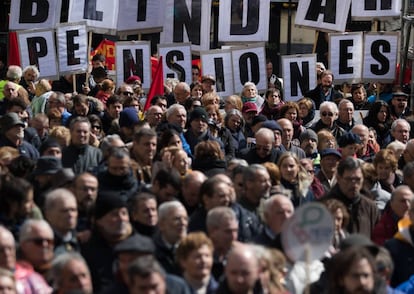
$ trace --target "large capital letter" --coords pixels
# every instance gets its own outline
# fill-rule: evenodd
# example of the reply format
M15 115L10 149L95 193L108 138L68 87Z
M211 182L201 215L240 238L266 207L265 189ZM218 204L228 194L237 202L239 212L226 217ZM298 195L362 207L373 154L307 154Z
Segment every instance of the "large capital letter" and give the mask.
M25 0L27 1L22 0L21 3L19 17L19 22L22 23L41 23L46 21L48 17L49 6L49 2L46 0Z

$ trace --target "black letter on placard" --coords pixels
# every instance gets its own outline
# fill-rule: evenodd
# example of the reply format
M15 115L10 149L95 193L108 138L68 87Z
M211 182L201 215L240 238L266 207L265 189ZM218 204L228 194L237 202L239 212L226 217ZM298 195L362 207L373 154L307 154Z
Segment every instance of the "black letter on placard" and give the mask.
M67 59L68 65L73 65L80 64L80 58L75 58L75 51L80 49L79 48L79 44L74 42L74 38L79 35L79 31L77 30L70 30L66 32L67 55Z
M219 92L225 92L225 82L224 75L223 62L223 58L221 57L217 58L214 58L215 73L216 81L216 91Z
M377 10L377 0L365 0L364 5L364 10ZM391 10L392 8L392 0L381 0L381 10Z
M97 0L83 0L85 1L84 12L84 19L89 19L93 20L102 21L103 19L103 12L101 11L96 11L96 4Z
M335 24L336 16L336 5L337 1L336 0L332 0L326 1L326 6L322 6L322 0L311 0L308 10L305 17L306 20L315 21L317 21L319 14L324 14L324 22L329 23Z
M231 18L230 35L249 35L253 34L257 32L259 27L260 8L260 4L259 0L249 0L247 6L246 24L247 25L243 26L243 1L237 0L232 0L231 7Z
M137 18L137 22L144 21L146 21L147 7L147 0L138 0L138 5Z
M39 69L40 70L41 69L39 65L39 58L41 57L45 57L47 54L47 43L45 38L41 37L30 37L32 38L27 38L27 46L29 50L29 61L30 65L36 65Z
M340 40L339 49L339 59L340 57L339 64L339 73L342 74L349 74L353 73L353 67L349 67L348 64L348 60L352 59L353 54L352 53L352 48L350 51L348 48L353 46L354 43L353 40Z
M309 82L309 78L310 74L309 69L309 62L305 61L307 62L302 62L302 71L300 70L297 62L294 62L290 63L290 68L291 90L291 95L292 97L299 96L299 94L297 84L300 88L302 93L308 92L310 87Z
M381 67L377 64L372 64L370 67L372 73L376 75L384 75L389 72L390 68L390 63L386 56L383 55L382 52L390 53L391 51L391 46L389 42L385 40L377 40L372 43L371 48L371 54L373 58L379 62L382 67ZM382 47L382 50L380 50L380 47Z
M48 18L49 5L49 1L45 0L27 0L25 1L20 1L21 3L19 17L19 23L40 23L45 22ZM34 15L33 13L33 6L35 6L36 7Z
M184 56L183 52L176 50L175 50L168 52L166 55L166 63L167 67L176 72L177 76L177 77L181 82L185 82L186 78L186 75L185 70L182 66L175 62L175 60L180 61L184 60ZM166 74L167 78L175 78L174 74Z
M143 50L141 49L136 49L135 52L135 60L132 55L131 50L123 50L123 79L124 81L129 77L132 75L136 75L140 77L143 84L144 83L143 66Z
M259 60L257 55L251 52L249 52L241 55L239 60L240 78L241 83L243 84L249 81L254 82L252 83L258 84L260 81L260 71ZM250 63L251 77L251 79L249 79L248 67L248 63Z
M200 45L201 25L201 12L202 0L192 0L191 9L191 17L190 15L185 0L174 0L174 13L173 42L184 42L184 25L188 34L188 38L191 43L196 45Z

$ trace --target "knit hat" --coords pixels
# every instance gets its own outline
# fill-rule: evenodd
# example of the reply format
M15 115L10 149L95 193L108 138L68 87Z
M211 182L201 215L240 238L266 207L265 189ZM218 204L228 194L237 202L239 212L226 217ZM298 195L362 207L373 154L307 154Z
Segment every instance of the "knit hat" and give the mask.
M280 124L273 120L265 120L267 121L263 122L262 126L263 128L267 128L273 131L277 130L281 133L282 133L282 129L280 125Z
M51 175L56 174L60 169L61 171L62 167L61 159L56 157L50 156L41 156L37 161L37 163L33 173L34 176L41 175Z
M96 200L94 213L95 219L99 219L103 217L108 213L115 209L124 208L122 207L127 207L127 202L124 197L123 197L118 193L119 194L115 193L105 192L99 194Z
M121 111L119 119L119 126L122 127L132 127L137 124L139 123L138 111L133 107L128 107Z
M349 145L356 144L361 144L361 141L359 136L351 132L348 132L340 137L338 140L338 146L341 148L345 147Z
M299 138L300 142L302 142L307 139L312 139L316 141L317 144L318 142L318 137L316 133L312 130L311 129L307 129L300 134Z
M124 252L129 252L146 253L151 254L155 252L155 246L152 240L148 237L141 235L137 234L133 234L133 235L124 240L117 244L114 248L114 252L117 254Z
M58 147L61 151L62 149L62 148L58 141L52 138L48 138L47 140L43 142L39 148L39 152L41 156L47 149L54 147Z
M325 157L330 155L334 155L335 156L339 158L337 159L341 159L342 157L341 153L335 149L329 148L322 150L320 154L321 158L321 159Z
M19 125L23 127L25 127L25 126L24 122L20 120L19 116L15 113L13 111L2 116L0 120L0 124L1 132L4 133L11 129L13 127L17 125Z
M209 116L208 115L208 114L203 107L196 107L190 114L189 123L190 123L195 119L201 119L205 122L208 123Z
M258 112L257 105L253 102L248 102L244 103L244 104L242 108L242 113L255 112L257 113Z

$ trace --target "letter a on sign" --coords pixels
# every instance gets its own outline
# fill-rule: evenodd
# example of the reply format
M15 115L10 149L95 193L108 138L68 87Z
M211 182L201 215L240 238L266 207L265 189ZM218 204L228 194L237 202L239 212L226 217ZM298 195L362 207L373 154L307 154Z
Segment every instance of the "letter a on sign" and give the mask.
M298 6L295 22L296 25L309 27L324 31L333 31L344 32L345 30L347 18L351 3L351 0L300 0Z
M61 7L61 0L11 0L9 30L23 30L36 28L37 29L54 29L59 20Z

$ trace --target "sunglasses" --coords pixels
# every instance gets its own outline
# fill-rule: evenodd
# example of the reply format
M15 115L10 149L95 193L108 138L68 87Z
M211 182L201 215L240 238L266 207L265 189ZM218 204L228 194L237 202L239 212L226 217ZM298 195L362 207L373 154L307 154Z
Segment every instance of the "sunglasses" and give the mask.
M54 241L53 239L37 238L31 238L33 239L29 239L26 241L31 242L37 246L43 246L45 242L47 242L47 246L52 246L54 245Z
M135 93L131 92L125 91L121 93L124 95L127 96L131 96Z
M323 112L322 111L321 116L325 116L323 117L327 116L332 117L334 116L334 113L330 112Z
M97 125L92 125L93 130L94 129L101 130L101 126Z

